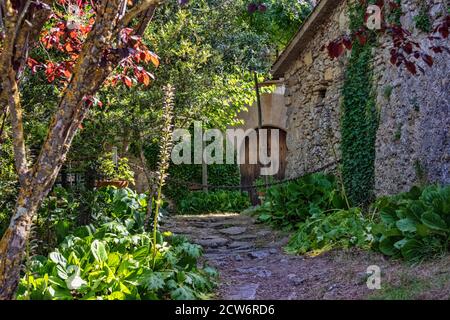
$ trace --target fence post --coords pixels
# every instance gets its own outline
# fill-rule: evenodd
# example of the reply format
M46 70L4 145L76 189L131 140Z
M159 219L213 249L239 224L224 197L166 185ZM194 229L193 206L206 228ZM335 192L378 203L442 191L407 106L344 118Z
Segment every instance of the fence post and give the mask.
M204 157L203 152L205 148L205 142L202 137L202 180L203 190L204 192L208 192L208 167L206 162L205 161Z

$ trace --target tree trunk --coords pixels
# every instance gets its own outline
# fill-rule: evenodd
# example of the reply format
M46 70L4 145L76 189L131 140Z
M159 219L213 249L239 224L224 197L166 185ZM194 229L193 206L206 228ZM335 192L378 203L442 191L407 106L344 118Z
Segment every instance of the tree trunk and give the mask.
M11 2L7 2L8 8L5 23L6 36L0 57L1 85L0 97L8 102L13 132L13 142L16 168L21 186L14 215L9 226L0 242L0 300L13 299L19 282L21 265L33 219L42 201L49 192L64 161L73 139L90 106L85 100L94 95L121 58L120 54L115 54L105 66L100 66L100 57L114 42L122 28L129 25L134 18L159 4L160 0L147 0L133 7L123 18L118 14L123 2L119 0L113 1L101 1L98 7L96 21L85 42L74 69L70 84L65 88L58 107L58 112L53 116L47 136L40 153L32 168L28 167L22 121L22 110L20 100L18 81L18 71L27 58L24 50L28 47L28 39L33 38L35 41L50 13L40 8L31 23L26 18L29 1L19 16L15 11ZM154 13L148 11L144 25L139 27L142 33ZM53 3L49 0L43 0L47 3Z
M20 278L20 274L22 262L34 216L36 214L38 206L44 197L44 194L40 197L29 197L29 190L21 190L18 199L14 215L9 226L0 242L0 300L9 300L14 299L15 293L17 289Z

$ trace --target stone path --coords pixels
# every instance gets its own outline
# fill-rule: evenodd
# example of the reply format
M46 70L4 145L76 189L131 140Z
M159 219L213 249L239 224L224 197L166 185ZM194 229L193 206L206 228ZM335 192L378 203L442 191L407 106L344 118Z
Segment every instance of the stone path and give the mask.
M284 254L282 247L287 243L287 236L276 232L264 225L256 224L254 218L245 215L231 214L221 214L219 215L185 216L170 216L164 224L163 228L188 237L192 242L202 245L205 253L204 258L208 264L218 269L220 276L219 286L217 292L217 299L246 300L255 300L330 299L363 299L372 293L366 286L366 268L371 265L378 265L387 273L394 271L398 267L394 263L386 261L382 256L368 252L356 250L345 250L333 251L313 258L288 255Z

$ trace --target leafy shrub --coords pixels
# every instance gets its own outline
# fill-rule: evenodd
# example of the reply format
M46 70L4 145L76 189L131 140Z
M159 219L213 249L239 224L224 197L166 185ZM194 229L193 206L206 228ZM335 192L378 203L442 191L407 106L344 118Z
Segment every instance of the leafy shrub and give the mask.
M182 199L188 197L190 192L189 186L186 182L196 183L200 185L202 184L202 165L188 164L184 164L176 165L171 162L169 169L169 178L166 184L163 188L163 194L174 202L178 209ZM236 186L240 184L240 177L239 166L235 164L213 164L208 166L208 184L216 186ZM154 141L146 145L144 151L148 165L151 170L156 170L159 150L159 141Z
M0 181L0 238L6 230L9 225L12 213L14 212L14 209L18 187L16 181Z
M134 184L134 173L131 169L128 163L128 158L119 158L116 166L112 159L112 153L107 153L98 160L91 164L92 168L104 179L109 180L121 180L130 182Z
M9 225L11 216L13 212L18 192L18 182L14 167L13 151L12 142L8 135L2 135L0 138L0 239L3 234Z
M27 273L21 280L18 292L18 299L51 299L55 300L92 299L122 300L127 299L194 299L205 298L214 286L215 271L210 268L198 269L197 261L202 251L200 246L191 244L180 238L167 238L159 234L157 255L154 263L150 235L146 233L133 233L123 224L115 221L104 224L98 229L88 226L82 227L66 238L47 258L43 256L35 256L28 263Z
M335 248L348 248L353 246L369 248L372 238L370 224L364 217L359 208L354 208L347 210L339 210L329 214L322 213L317 213L307 219L304 223L300 224L299 228L291 238L286 249L287 253L298 254L304 254L313 251L329 250Z
M81 226L90 224L97 227L105 223L117 220L122 221L136 232L143 232L147 201L147 196L143 194L139 194L129 188L117 189L113 187L102 188L95 190L75 189L67 190L61 187L55 187L49 195L44 201L40 209L35 223L33 229L35 237L40 243L37 253L46 255L51 250L57 246L66 236L74 232L74 230ZM165 210L161 210L161 215L165 214Z
M274 226L289 229L295 228L297 224L303 222L309 217L322 212L332 209L346 209L345 200L339 190L336 179L332 175L318 174L312 174L288 183L274 186L268 189L264 202L257 211L260 221L272 224Z
M415 23L416 28L417 28L422 31L428 33L431 31L432 27L432 23L428 12L429 8L424 4L421 8L418 14L413 19Z
M413 187L410 192L390 197L384 197L377 200L374 206L380 211L381 223L375 226L373 232L375 239L374 248L386 255L396 257L402 257L410 261L417 262L441 254L449 249L450 223L450 186L445 187L435 186L428 186L422 190L417 187Z
M204 299L214 286L215 271L209 268L197 268L197 259L201 256L202 250L200 246L190 244L183 238L173 236L169 233L157 235L157 253L154 260L151 234L144 231L143 224L147 202L145 195L139 195L129 189L106 188L85 193L90 197L88 203L83 203L78 196L61 189L56 189L51 197L47 199L41 211L37 226L38 239L32 239L30 247L34 256L27 260L25 276L21 280L18 295L18 299L182 299ZM77 221L79 211L88 204L91 209L88 213L91 223L84 225ZM35 240L55 245L56 249L47 250L47 246L34 249ZM43 238L43 230L49 230L48 238Z
M250 207L250 202L248 194L237 191L227 191L219 190L221 191L209 192L190 192L185 198L181 200L179 207L179 212L183 214L200 214L207 213L230 212L239 212Z
M254 181L254 185L256 186L256 190L259 192L265 192L266 190L266 186L267 186L276 182L278 181L272 176L268 176L267 178L263 177L260 177Z

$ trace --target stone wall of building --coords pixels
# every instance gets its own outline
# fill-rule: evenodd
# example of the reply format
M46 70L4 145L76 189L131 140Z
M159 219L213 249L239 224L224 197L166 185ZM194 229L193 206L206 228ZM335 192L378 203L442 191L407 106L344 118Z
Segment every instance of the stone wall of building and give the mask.
M376 53L375 68L376 80L375 85L377 92L377 104L380 111L380 126L377 134L375 167L376 185L376 191L378 195L396 193L409 190L412 185L420 183L435 182L446 184L450 183L450 56L446 53L437 55L428 50L430 55L434 56L434 66L430 69L424 62L420 65L425 69L425 73L414 77L403 67L398 68L389 64L389 39L384 39L385 48L379 47ZM402 11L406 14L401 18L402 26L411 31L413 38L420 43L422 49L428 49L431 45L426 34L415 27L414 17L418 15L423 0L402 0ZM430 13L432 21L447 11L445 0L428 1L430 8ZM446 40L443 44L450 48L450 42Z
M412 185L423 182L450 183L450 59L448 54L435 55L435 64L431 69L424 65L425 75L413 76L402 67L398 68L389 63L389 37L380 40L380 45L374 52L374 69L377 106L380 112L380 125L377 133L375 171L376 191L378 195L392 194L408 190ZM320 50L324 45L335 39L347 30L348 25L346 0L341 5L337 6L327 20L317 28L315 37L304 45L296 61L290 65L285 75L285 102L288 109L287 131L288 162L286 177L297 177L321 167L339 158L341 91L347 59L346 55L338 60L331 60L326 52ZM423 48L429 48L430 45L425 33L416 30L413 18L417 15L424 0L402 0L403 17L402 24L405 28L413 32L413 37L418 40ZM446 0L425 1L429 4L432 21L447 11ZM450 48L449 40L444 44Z
M342 5L338 6L330 16L326 22L321 24L315 32L314 38L304 47L295 63L292 63L285 75L286 90L285 95L285 101L288 108L288 120L287 124L288 132L287 140L288 154L287 177L296 177L317 169L335 161L339 154L340 131L339 126L340 93L345 67L345 57L336 61L331 60L323 46L333 40L346 31L348 24L345 13L345 0Z

